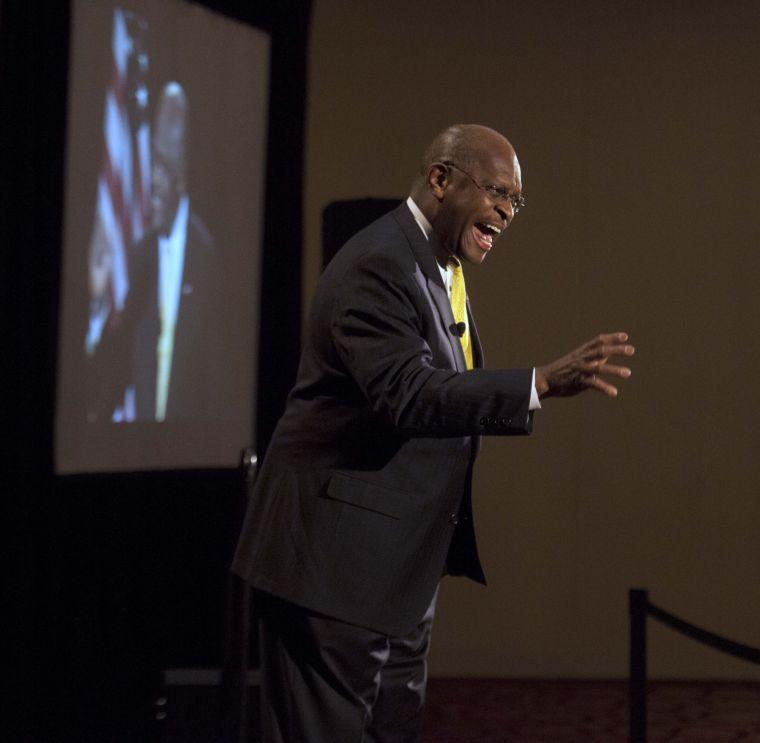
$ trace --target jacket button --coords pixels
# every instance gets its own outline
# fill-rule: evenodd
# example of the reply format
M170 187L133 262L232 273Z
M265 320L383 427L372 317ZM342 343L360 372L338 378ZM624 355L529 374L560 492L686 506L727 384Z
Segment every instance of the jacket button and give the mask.
M456 513L452 513L449 517L449 523L456 526L459 522L459 519L457 514Z

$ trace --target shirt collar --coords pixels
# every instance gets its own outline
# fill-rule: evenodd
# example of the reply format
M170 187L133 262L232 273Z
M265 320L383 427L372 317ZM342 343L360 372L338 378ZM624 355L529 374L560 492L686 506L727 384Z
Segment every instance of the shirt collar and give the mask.
M410 195L406 201L406 203L412 213L413 217L423 233L423 234L428 241L433 230L432 226L428 220L411 197Z
M406 203L426 239L429 240L433 231L433 227L414 201L410 195L406 201ZM446 267L438 265L444 272L453 266L457 266L461 265L459 260L451 254L448 258Z
M168 235L164 236L168 243L175 244L182 239L186 230L189 208L189 197L185 195L180 198L175 218L171 230Z

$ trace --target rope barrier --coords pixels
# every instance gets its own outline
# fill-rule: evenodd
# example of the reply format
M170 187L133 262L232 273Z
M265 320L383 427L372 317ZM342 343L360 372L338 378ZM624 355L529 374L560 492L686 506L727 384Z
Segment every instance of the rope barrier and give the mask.
M646 618L650 616L674 630L700 643L725 653L752 663L760 664L760 649L724 637L693 624L674 615L651 603L648 598L648 591L644 589L630 589L629 594L630 636L630 672L629 679L630 743L646 743Z

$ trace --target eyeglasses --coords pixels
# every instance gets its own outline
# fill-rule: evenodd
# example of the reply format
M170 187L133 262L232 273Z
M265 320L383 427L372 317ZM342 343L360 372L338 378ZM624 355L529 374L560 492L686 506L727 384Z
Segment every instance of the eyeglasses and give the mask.
M525 199L523 195L516 195L510 194L506 188L493 185L483 186L468 172L450 161L443 161L443 164L459 171L466 175L478 188L486 192L489 197L496 203L503 202L509 202L514 216L522 209L525 205Z

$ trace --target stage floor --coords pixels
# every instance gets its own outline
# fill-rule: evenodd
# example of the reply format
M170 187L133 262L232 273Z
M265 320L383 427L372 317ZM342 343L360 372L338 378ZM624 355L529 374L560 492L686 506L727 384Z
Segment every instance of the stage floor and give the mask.
M433 679L429 681L424 743L628 743L628 708L627 681L460 679ZM674 682L650 682L648 696L648 743L760 743L760 682ZM162 725L161 743L218 743L219 688L195 686L167 688L168 714ZM250 743L257 741L258 707L257 687L250 687Z
M429 687L424 743L628 743L628 702L626 681L564 681L477 679L431 679ZM734 743L760 743L760 682L674 682L650 682L648 694L648 743Z

